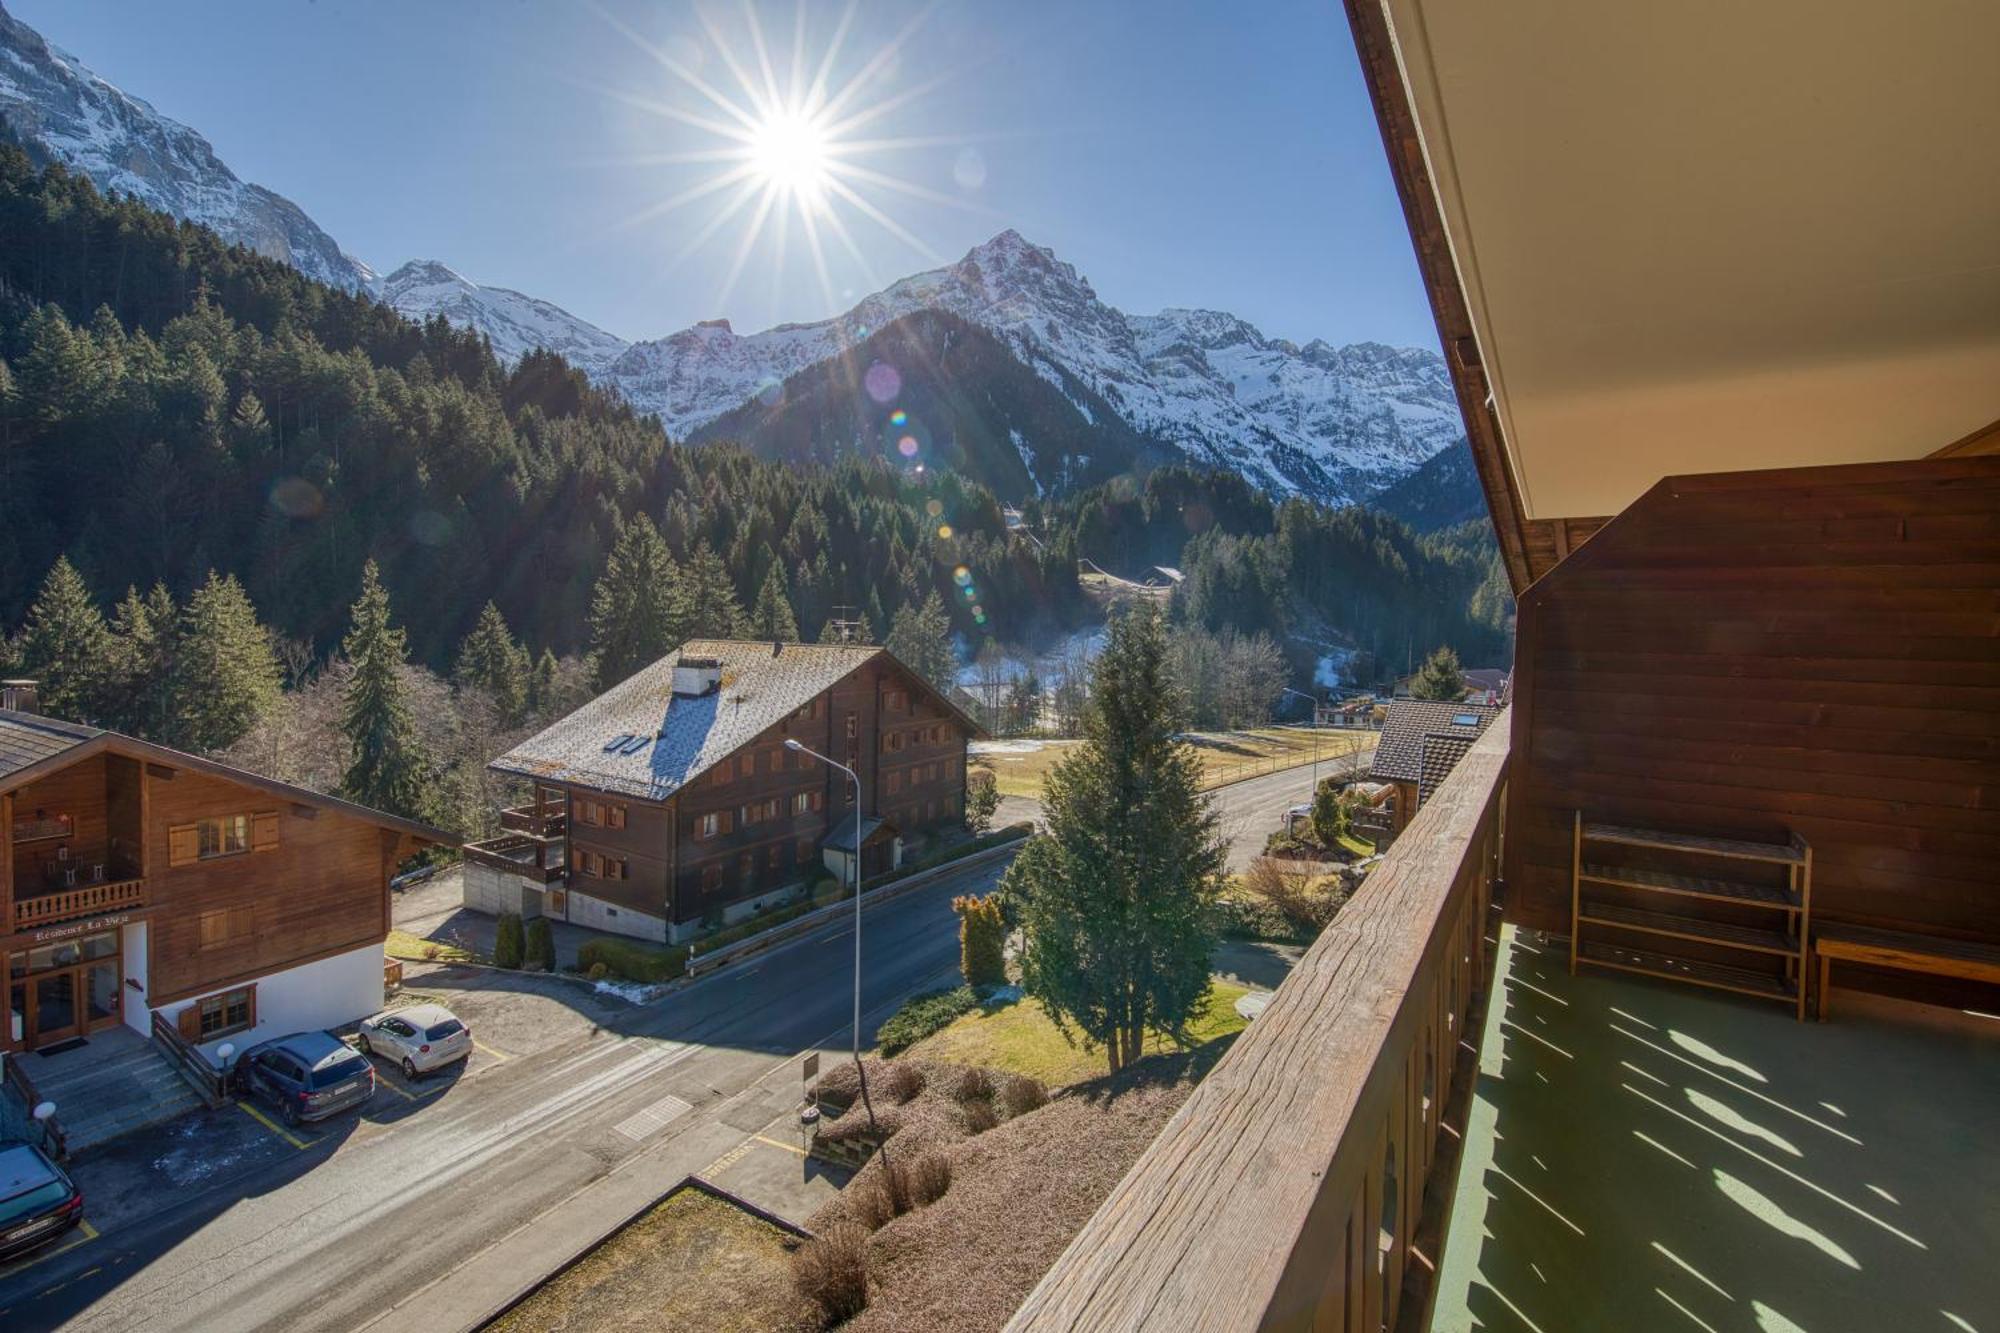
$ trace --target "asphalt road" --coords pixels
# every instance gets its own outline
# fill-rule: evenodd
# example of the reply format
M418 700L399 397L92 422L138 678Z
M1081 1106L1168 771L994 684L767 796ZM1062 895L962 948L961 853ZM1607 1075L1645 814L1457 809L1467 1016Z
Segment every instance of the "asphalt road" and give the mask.
M508 1294L505 1284L533 1275L508 1250L525 1246L545 1268L592 1238L607 1208L639 1204L766 1123L798 1096L797 1052L846 1046L851 1025L851 932L841 928L785 946L610 1020L585 1041L512 1059L436 1096L297 1136L302 1144L258 1168L0 1279L0 1326L13 1333L41 1330L349 1330L361 1327L448 1329ZM909 992L956 977L957 947L951 897L996 883L1002 862L980 866L866 911L864 922L864 1037ZM631 1118L664 1107L671 1118L654 1126Z

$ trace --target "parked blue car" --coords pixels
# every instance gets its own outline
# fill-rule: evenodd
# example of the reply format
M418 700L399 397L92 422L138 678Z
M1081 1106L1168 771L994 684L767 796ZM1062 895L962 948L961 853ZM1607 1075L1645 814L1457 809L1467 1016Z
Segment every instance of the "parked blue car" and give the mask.
M235 1066L247 1094L270 1105L287 1124L316 1121L368 1102L375 1092L375 1070L369 1060L328 1031L295 1033L262 1043L245 1050Z
M83 1219L83 1197L66 1173L41 1149L21 1140L0 1140L0 1261L8 1260L58 1239Z

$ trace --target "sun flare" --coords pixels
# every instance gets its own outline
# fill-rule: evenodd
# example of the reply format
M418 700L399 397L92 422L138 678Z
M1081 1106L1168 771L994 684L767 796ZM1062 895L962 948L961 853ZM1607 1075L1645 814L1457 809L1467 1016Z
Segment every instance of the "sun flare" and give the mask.
M814 203L821 199L829 169L829 145L823 128L809 116L787 109L770 112L758 123L749 146L749 160L764 182L800 198L804 203Z

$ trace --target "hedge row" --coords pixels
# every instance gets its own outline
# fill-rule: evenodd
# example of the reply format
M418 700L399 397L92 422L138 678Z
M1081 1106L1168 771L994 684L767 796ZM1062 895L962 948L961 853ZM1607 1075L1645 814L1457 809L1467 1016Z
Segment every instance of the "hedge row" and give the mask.
M578 965L583 972L594 979L603 976L640 984L658 984L678 978L684 974L690 951L686 946L656 947L628 939L605 937L588 940L578 950Z
M869 880L866 887L877 888L997 846L1027 838L1034 832L1033 824L1026 822L1018 822L961 843L957 843Z
M878 1043L884 1055L894 1055L948 1026L958 1018L979 1008L979 997L969 985L953 989L928 992L913 997L882 1024L878 1031Z

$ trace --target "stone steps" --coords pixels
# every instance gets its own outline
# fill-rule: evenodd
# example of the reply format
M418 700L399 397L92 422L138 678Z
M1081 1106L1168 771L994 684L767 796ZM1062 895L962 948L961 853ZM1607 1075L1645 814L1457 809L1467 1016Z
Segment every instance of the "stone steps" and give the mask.
M42 1097L57 1104L57 1119L71 1153L76 1153L147 1126L203 1109L205 1104L171 1061L144 1039L137 1039L119 1050L55 1074L38 1074L35 1085Z

